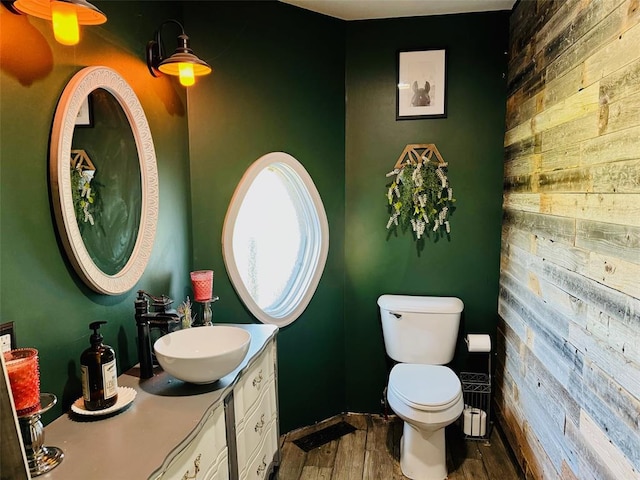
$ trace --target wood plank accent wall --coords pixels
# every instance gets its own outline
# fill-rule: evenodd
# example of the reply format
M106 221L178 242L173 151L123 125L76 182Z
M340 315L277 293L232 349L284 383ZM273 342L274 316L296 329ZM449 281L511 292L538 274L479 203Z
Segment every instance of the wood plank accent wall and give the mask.
M502 237L496 399L500 420L527 478L552 479L640 479L640 0L520 0L512 12L510 30L509 90L506 122L504 180L504 216Z

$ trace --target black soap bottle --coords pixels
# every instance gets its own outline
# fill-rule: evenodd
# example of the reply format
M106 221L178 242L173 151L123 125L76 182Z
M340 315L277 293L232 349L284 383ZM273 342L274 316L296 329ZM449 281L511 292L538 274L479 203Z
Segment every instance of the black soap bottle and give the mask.
M83 396L85 409L91 411L102 410L113 406L117 401L118 394L116 361L114 350L109 346L102 343L103 337L99 332L100 326L108 322L102 321L91 322L89 328L94 331L90 338L91 346L83 352L80 359L82 379Z

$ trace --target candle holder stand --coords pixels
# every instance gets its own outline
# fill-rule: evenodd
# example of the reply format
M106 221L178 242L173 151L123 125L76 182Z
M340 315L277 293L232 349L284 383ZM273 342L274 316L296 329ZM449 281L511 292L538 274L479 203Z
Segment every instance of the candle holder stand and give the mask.
M203 318L202 323L198 326L212 326L212 315L211 304L219 300L219 296L213 296L212 298L207 300L197 302L202 304L203 314Z
M47 411L57 403L57 399L54 394L46 393L40 393L40 406L39 410L18 416L19 425L24 445L31 476L37 476L48 472L60 464L64 457L64 453L60 448L43 446L44 442L44 427L41 421L41 415Z

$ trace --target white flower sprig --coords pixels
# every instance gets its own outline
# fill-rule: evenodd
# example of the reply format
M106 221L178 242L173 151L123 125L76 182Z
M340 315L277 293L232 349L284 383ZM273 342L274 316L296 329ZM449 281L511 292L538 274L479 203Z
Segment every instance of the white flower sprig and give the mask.
M81 190L80 194L81 198L80 205L83 210L85 223L88 221L92 225L94 225L94 219L89 210L90 205L94 203L94 197L91 186L91 181L93 178L95 171L93 170L80 170L79 190Z

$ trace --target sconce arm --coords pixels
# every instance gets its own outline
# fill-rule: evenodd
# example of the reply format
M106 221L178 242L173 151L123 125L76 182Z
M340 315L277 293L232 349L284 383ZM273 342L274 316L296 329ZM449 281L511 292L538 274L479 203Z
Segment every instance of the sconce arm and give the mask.
M166 57L161 35L162 28L166 25L172 23L176 25L180 28L179 43L178 50L188 51L188 53L192 53L188 46L189 37L185 33L183 25L175 19L169 19L162 22L154 34L154 39L148 42L146 51L147 65L150 72L154 77L159 77L161 74L157 67Z

